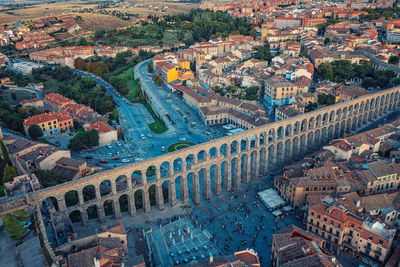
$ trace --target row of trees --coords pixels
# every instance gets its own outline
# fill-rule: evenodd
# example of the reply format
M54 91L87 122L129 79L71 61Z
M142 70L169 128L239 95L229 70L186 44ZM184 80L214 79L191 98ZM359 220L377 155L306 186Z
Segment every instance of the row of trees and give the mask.
M54 69L46 67L45 68L35 69L31 72L36 81L44 82L46 88L52 88L53 91L74 100L79 103L90 106L92 108L97 112L101 114L105 114L112 111L115 107L115 104L111 96L106 93L106 89L97 85L90 77L84 78L77 74L73 73L71 69L67 67L59 67Z
M345 83L356 79L360 80L363 87L367 89L372 88L386 88L391 85L392 80L395 76L395 73L392 71L376 71L372 68L370 66L368 62L363 62L360 64L352 64L348 61L342 60L329 63L324 63L319 66L318 71L324 79L340 83Z

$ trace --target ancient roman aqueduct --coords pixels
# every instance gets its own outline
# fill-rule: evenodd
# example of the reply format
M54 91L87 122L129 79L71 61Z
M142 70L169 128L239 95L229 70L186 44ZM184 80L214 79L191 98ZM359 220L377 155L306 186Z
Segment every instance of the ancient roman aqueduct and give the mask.
M356 130L400 107L400 86L327 107L283 121L273 123L239 134L203 143L189 148L79 179L53 187L34 192L29 195L29 202L38 205L50 199L58 204L58 211L66 220L71 213L78 213L83 223L88 222L88 209L96 209L98 218L102 221L105 217L105 205L112 205L113 215L117 218L121 217L120 202L121 198L128 202L128 211L131 216L135 216L137 208L141 208L147 213L151 212L151 206L149 196L149 189L155 190L155 201L157 209L163 209L166 202L171 206L189 203L189 197L196 204L200 203L201 198L210 199L212 194L219 196L223 190L228 191L240 187L242 183L247 183L252 179L258 179L261 175L265 175L281 166L285 162L300 158L307 153L334 138L342 137L345 133ZM72 192L77 195L75 203L67 205L64 197ZM140 194L142 203L141 207L136 206L134 194ZM90 189L94 191L92 199L85 197L83 192ZM163 184L168 190L168 199L164 201L162 190ZM191 190L187 189L191 183Z

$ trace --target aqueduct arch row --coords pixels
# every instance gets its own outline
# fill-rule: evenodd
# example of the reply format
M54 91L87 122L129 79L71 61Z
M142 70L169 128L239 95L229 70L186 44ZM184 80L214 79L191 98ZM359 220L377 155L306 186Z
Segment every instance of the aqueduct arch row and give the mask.
M327 107L283 121L273 123L239 134L222 138L144 161L83 178L50 188L31 193L28 197L36 204L42 203L47 198L55 199L58 210L66 219L72 212L75 216L79 213L84 224L95 212L100 220L111 214L118 218L125 211L134 216L138 207L146 212L150 212L152 203L159 209L163 209L166 202L173 207L179 203L188 204L190 199L197 205L201 199L210 199L212 194L219 196L222 191L230 191L253 179L258 179L260 175L264 175L280 167L286 162L299 158L330 140L342 136L346 133L359 129L400 107L400 86L353 100ZM70 196L66 201L65 195L73 196L72 201ZM168 191L168 196L163 195Z

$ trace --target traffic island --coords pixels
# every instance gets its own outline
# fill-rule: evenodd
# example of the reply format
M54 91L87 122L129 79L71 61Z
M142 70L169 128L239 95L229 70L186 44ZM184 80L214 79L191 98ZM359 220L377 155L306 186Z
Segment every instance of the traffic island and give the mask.
M167 149L168 152L178 151L179 150L190 147L191 146L195 145L194 143L190 142L178 142L180 143L175 143L169 146Z

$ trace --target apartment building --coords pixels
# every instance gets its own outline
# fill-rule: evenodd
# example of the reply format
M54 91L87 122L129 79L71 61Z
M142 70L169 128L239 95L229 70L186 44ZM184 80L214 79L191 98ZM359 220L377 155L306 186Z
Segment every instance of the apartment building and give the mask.
M387 226L379 220L372 219L343 204L341 199L335 199L327 197L320 202L312 205L308 207L306 229L311 232L325 239L327 249L337 254L341 250L347 249L352 251L360 256L372 261L380 264L384 262L387 258L391 249L396 230L395 228Z
M295 97L298 93L298 88L295 84L280 76L276 75L272 77L265 80L265 87L264 92L267 103L273 106L276 105L280 106L283 105L291 104L295 101Z
M310 266L333 267L341 267L342 265L335 257L325 250L325 240L310 232L293 225L290 225L285 228L272 235L271 258L271 267L278 267L282 266L287 267L303 267Z

